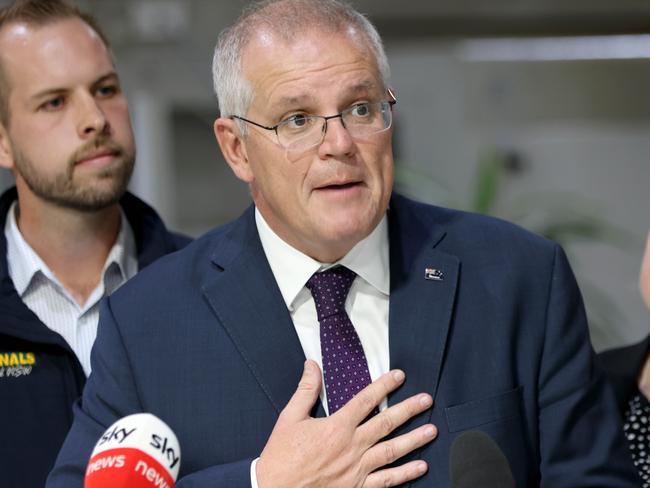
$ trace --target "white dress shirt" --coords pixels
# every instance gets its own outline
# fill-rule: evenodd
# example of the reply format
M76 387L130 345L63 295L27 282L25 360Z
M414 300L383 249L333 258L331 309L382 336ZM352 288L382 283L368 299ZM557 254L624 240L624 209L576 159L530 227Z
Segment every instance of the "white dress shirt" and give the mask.
M388 322L390 283L388 229L386 215L368 236L353 247L342 259L335 263L321 263L300 252L285 242L271 229L257 208L255 214L257 228L264 251L291 317L306 358L317 362L322 370L319 324L314 301L310 291L304 285L314 273L338 265L343 265L357 274L348 294L345 307L352 323L358 334L367 359L370 375L373 381L389 370ZM257 488L255 473L256 460L251 465L251 477L253 488ZM324 409L328 412L324 385L319 396ZM387 402L385 398L380 405L381 410L385 409Z
M7 246L8 273L18 294L27 307L49 328L62 336L77 356L86 375L90 375L90 352L96 336L99 317L99 301L114 291L126 281L137 273L138 267L135 240L131 228L122 211L120 230L116 241L108 255L102 271L102 277L83 305L79 305L54 274L22 236L15 218L16 202L14 202L8 213L4 230Z

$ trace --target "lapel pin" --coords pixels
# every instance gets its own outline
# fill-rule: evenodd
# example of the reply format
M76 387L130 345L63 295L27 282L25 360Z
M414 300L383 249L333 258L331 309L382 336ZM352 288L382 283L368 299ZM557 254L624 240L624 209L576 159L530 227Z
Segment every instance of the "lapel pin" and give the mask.
M424 276L426 280L443 281L444 277L442 270L431 268L425 268L425 276Z

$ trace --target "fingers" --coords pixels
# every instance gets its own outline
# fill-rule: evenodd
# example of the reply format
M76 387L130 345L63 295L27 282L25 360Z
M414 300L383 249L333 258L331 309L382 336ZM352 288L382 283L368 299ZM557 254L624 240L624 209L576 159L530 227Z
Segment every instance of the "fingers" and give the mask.
M398 467L382 470L372 473L367 477L362 488L378 488L393 487L415 479L423 475L429 469L425 461L417 460Z
M296 391L282 412L280 416L283 420L294 421L299 421L308 418L311 410L319 396L321 385L321 376L319 366L312 360L306 360L304 367L303 374L300 380Z
M430 408L433 403L432 397L427 394L423 393L411 397L385 410L358 427L357 432L362 443L369 447L375 444L381 439L385 437L398 427L403 424L408 420Z
M397 388L403 383L405 376L401 370L393 370L383 375L358 393L344 406L334 414L339 417L343 417L354 425L359 425L369 414L374 408L378 406L384 397Z
M372 472L381 467L392 463L413 451L432 441L437 435L437 430L435 426L431 424L427 424L414 430L390 440L379 443L367 451L363 457L363 462L368 472Z

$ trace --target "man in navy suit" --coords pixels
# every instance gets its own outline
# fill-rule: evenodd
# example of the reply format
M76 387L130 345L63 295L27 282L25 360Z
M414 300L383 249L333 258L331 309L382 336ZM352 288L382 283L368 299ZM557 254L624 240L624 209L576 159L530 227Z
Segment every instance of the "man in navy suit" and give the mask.
M183 451L179 487L379 487L409 484L414 487L450 487L449 463L451 443L464 431L479 430L491 436L507 459L518 487L634 487L639 483L624 446L613 397L594 368L582 301L565 256L558 246L501 221L416 203L393 194L392 113L396 100L388 85L389 71L380 38L368 21L351 8L334 0L280 0L258 4L221 35L214 57L214 78L222 116L213 125L222 152L235 174L250 187L254 205L237 220L210 232L184 250L147 269L104 303L98 338L93 353L93 374L75 411L76 419L47 486L79 487L91 449L103 430L121 416L146 410L165 420L178 436Z

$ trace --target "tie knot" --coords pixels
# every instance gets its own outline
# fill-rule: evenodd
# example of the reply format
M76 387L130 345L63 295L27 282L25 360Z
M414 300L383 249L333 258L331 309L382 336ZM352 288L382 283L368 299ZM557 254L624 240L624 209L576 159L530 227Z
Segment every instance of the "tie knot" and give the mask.
M337 313L345 312L345 303L350 287L356 276L352 270L342 266L338 266L319 273L316 273L307 281L306 286L311 292L315 302L319 321Z

